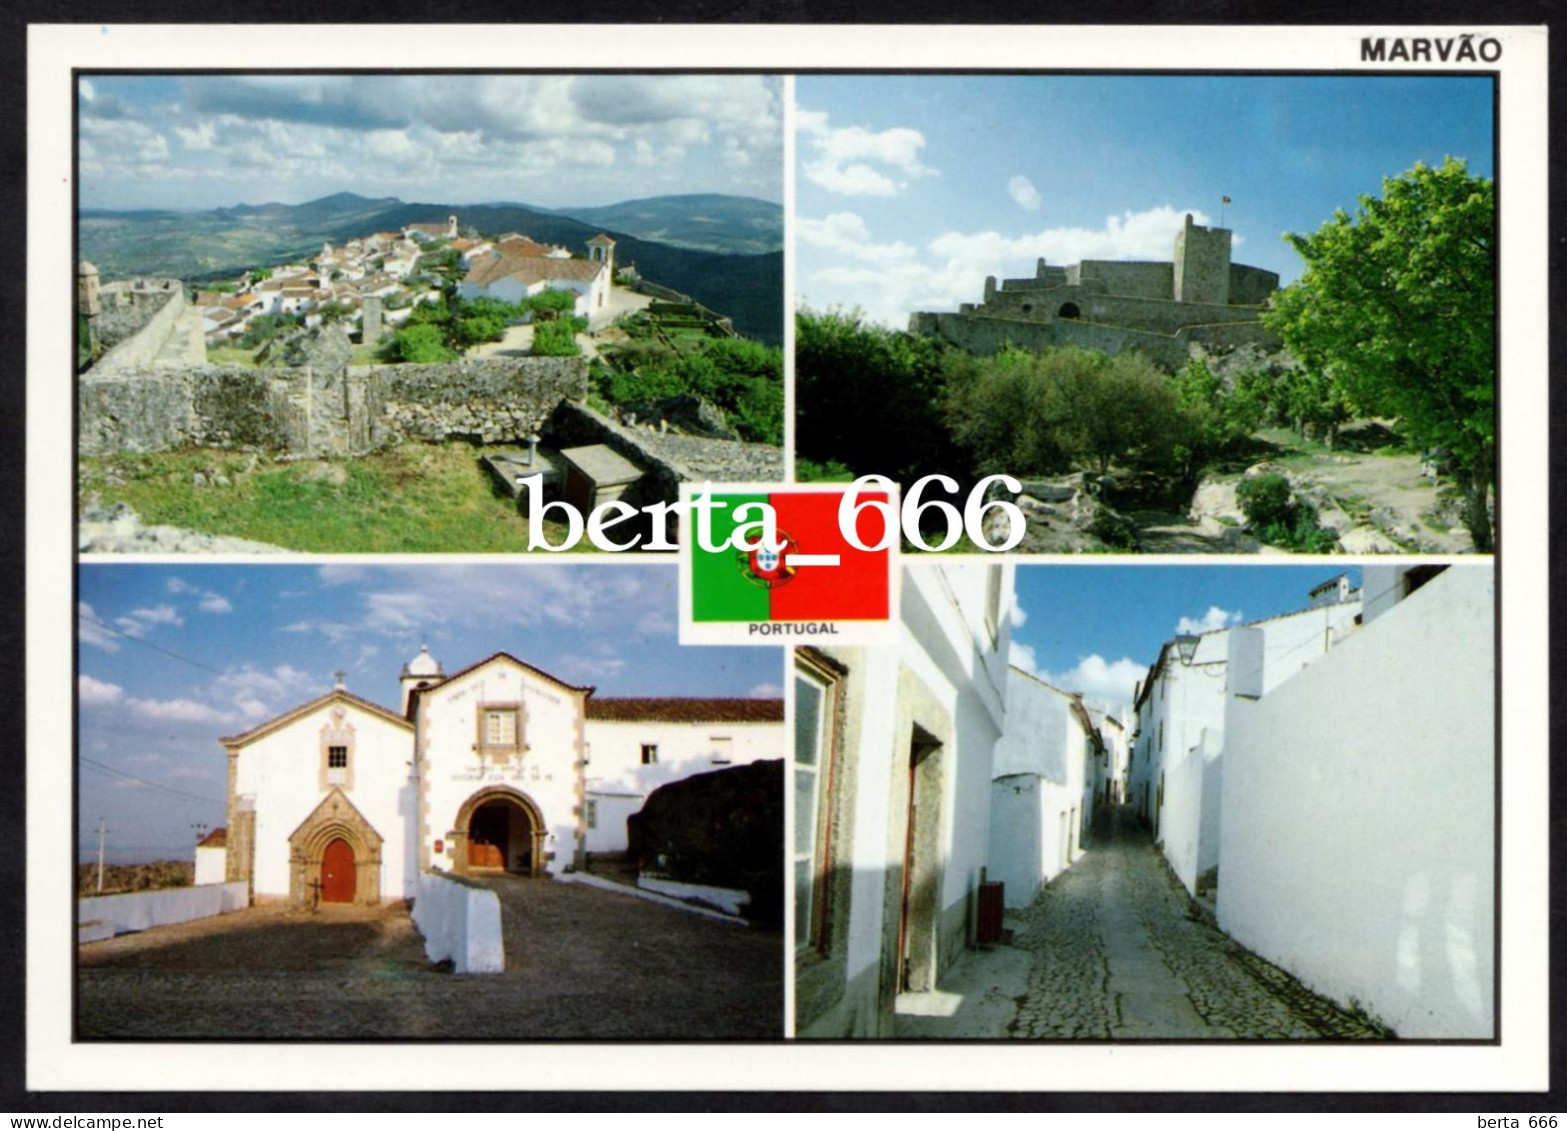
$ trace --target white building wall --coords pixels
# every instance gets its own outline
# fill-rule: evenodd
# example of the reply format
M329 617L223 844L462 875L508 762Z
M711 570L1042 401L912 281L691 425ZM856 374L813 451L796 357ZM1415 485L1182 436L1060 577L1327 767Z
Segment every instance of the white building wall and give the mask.
M411 762L413 745L409 730L347 701L333 700L239 749L234 792L241 798L253 797L255 809L253 891L258 898L287 898L290 893L290 836L331 791L321 788L320 732L332 719L332 709L342 706L345 722L353 726L352 785L342 792L382 838L381 898L398 899L410 893L411 878L406 869L405 831L415 807Z
M974 898L989 849L989 809L993 751L1002 734L1010 636L1010 611L1014 598L1012 565L981 562L905 566L901 604L904 664L951 713L953 732L943 751L946 778L940 841L944 862L940 898L940 966L952 960L966 938ZM991 569L999 569L999 588L992 589ZM1000 598L992 608L992 592Z
M194 885L222 883L226 880L226 862L227 850L223 847L204 847L198 846L195 853Z
M420 695L419 742L424 787L428 798L428 842L422 846L433 869L452 871L456 862L453 838L462 804L479 792L493 786L506 786L529 797L542 813L546 830L544 867L553 875L573 866L578 848L578 767L583 695L539 676L504 657L497 657ZM481 706L520 702L526 714L519 724L527 750L503 762L481 756L477 742L478 712ZM442 851L435 851L436 840L442 841Z
M598 800L596 828L587 830L588 852L622 852L628 847L625 817L639 810L649 794L662 785L726 766L785 758L785 733L783 723L694 722L589 720L586 724L588 763L586 771L587 797ZM657 762L643 765L642 748L646 743L657 746Z
M1227 728L1218 920L1236 940L1342 1004L1355 999L1404 1038L1488 1038L1494 1034L1494 577L1489 564L1453 566L1310 667L1256 700L1232 700Z

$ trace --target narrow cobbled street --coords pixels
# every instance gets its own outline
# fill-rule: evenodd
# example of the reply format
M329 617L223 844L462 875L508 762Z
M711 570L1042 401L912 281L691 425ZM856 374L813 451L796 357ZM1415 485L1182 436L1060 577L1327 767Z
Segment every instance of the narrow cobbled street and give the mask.
M899 1036L941 1038L1006 1038L1060 1040L1373 1039L1387 1035L1304 988L1292 978L1236 945L1206 918L1166 868L1146 829L1128 809L1113 808L1100 812L1087 854L1043 892L1031 906L1006 918L1013 932L1009 946L968 954L943 989L966 1002L950 1017L899 1016ZM1001 1013L995 1008L999 994L1011 996L1015 1008Z

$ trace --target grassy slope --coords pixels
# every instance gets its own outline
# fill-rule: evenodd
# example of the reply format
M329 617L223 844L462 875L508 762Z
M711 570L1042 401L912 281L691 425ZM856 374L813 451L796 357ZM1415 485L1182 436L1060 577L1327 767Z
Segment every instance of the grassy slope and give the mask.
M527 524L513 500L497 495L472 446L458 441L438 445L408 444L349 461L308 461L274 463L246 453L202 449L81 461L81 498L99 495L104 503L126 502L149 524L161 524L250 539L305 552L515 552L527 550ZM211 481L216 472L230 479L230 487L194 486L197 471ZM546 537L558 544L566 531L557 523L546 523ZM592 549L584 538L578 547Z

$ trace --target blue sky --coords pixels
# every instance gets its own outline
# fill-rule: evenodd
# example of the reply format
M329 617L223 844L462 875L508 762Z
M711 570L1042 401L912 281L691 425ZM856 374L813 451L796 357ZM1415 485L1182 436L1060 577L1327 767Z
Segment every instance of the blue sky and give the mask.
M548 207L599 205L656 195L715 192L782 200L782 93L778 77L748 75L381 75L294 76L86 76L78 85L81 206L93 208L210 208L245 203L299 203L340 191L437 203L521 202Z
M984 276L1030 276L1039 255L1059 265L1086 259L1166 259L1186 211L1203 223L1219 223L1222 196L1232 197L1222 221L1235 232L1234 261L1274 270L1286 284L1299 274L1299 259L1280 237L1285 231L1313 232L1339 208L1352 212L1360 194L1378 194L1383 179L1452 156L1466 158L1472 173L1492 176L1492 90L1489 78L1082 76L801 76L797 81L797 296L815 308L859 306L871 319L901 328L914 310L956 310L958 302L981 300Z
M227 762L218 741L329 691L340 668L350 691L395 710L399 703L398 672L424 641L449 674L498 651L506 651L571 683L595 685L599 695L781 696L782 649L678 646L676 571L671 565L159 565L113 563L81 566L78 612L79 806L82 859L96 852L97 819L108 818L111 856L132 860L190 853L192 823L223 824Z
M1013 661L1063 690L1082 692L1089 701L1113 707L1130 703L1135 682L1143 677L1164 643L1180 632L1201 632L1288 613L1306 607L1310 588L1343 572L1355 587L1361 584L1360 569L1326 562L1307 565L1217 566L1104 565L1018 566L1016 574L1017 601L1023 622L1012 627Z

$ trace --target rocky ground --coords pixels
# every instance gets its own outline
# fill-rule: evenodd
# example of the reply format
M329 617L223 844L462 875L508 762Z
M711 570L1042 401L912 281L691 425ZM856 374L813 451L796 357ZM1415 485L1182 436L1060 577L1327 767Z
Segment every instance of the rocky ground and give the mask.
M77 550L81 553L107 554L144 553L271 553L287 552L285 548L234 537L204 533L167 525L145 525L135 511L122 502L104 506L91 502L80 515L77 526Z
M1241 470L1210 472L1201 480L1186 508L1164 510L1118 503L1107 509L1105 499L1115 500L1114 486L1102 492L1091 477L1079 474L1024 482L1016 501L1028 520L1028 532L1017 553L1101 553L1105 552L1271 554L1287 552L1260 542L1250 533L1236 498L1236 487L1245 476L1274 472L1288 477L1297 497L1312 503L1320 525L1334 533L1337 552L1351 554L1470 553L1474 546L1464 525L1458 489L1432 476L1417 455L1395 451L1315 450L1302 446ZM1135 547L1115 544L1116 525L1135 541ZM1001 531L996 517L992 517L993 537ZM1366 421L1361 430L1386 429Z
M571 884L500 876L491 884L502 897L508 968L499 975L458 976L435 968L425 957L421 938L404 908L325 908L317 913L258 908L85 945L78 952L77 1032L81 1038L230 1039L410 1038L479 1040L642 1039L678 1040L773 1039L782 1035L783 944L779 933L742 928L627 896Z
M1288 975L1239 947L1211 923L1168 871L1146 832L1126 810L1103 814L1086 856L1049 886L1030 907L1007 918L1013 933L1009 946L967 956L954 973L976 1005L940 1023L928 1017L899 1016L899 1036L974 1037L1062 1040L1375 1039L1389 1034L1306 989ZM1001 1013L993 1005L1003 994L1011 996L1012 1009Z

